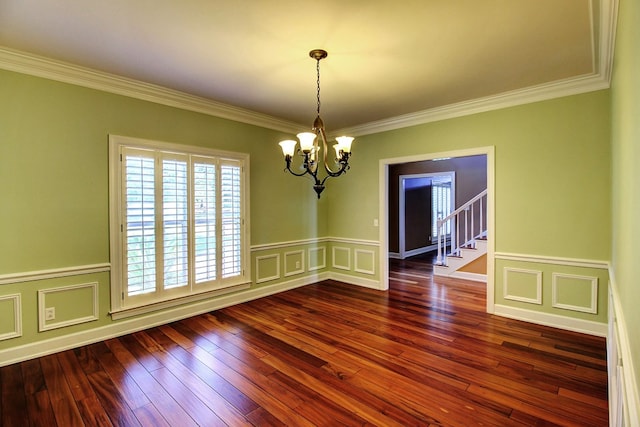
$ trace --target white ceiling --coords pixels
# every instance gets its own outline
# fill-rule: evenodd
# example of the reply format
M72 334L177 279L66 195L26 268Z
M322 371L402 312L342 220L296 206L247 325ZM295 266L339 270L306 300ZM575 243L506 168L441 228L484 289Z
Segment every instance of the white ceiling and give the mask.
M328 130L350 128L493 96L513 91L574 82L589 76L601 76L608 65L602 62L611 29L602 23L610 14L610 0L331 0L320 1L304 0L179 0L0 0L0 47L157 85L309 127L315 116L316 62L307 55L312 48L323 48L330 53L321 63L322 116Z

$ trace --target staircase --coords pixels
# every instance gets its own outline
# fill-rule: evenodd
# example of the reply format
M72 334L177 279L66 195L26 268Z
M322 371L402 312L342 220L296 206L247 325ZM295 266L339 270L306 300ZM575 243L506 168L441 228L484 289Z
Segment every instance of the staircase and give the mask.
M460 273L460 269L487 253L487 247L486 206L487 190L484 190L444 218L439 218L437 222L438 236L438 251L437 260L434 266L434 275L441 276L453 276L482 281L486 279L486 275L471 273Z

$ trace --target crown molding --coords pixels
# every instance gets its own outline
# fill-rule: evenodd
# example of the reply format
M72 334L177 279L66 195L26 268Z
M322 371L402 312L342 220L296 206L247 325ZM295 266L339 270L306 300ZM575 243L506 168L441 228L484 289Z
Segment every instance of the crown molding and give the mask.
M619 0L592 0L592 9L597 8L597 25L593 17L591 28L593 39L592 45L594 62L594 72L585 75L538 85L499 94L425 110L336 130L332 134L345 134L355 136L367 135L459 117L572 95L610 88L612 73Z
M600 0L599 29L598 38L599 42L598 47L599 71L605 81L610 85L612 75L615 46L615 42L617 26L618 8L619 0ZM595 35L595 30L592 31Z
M269 129L291 133L297 132L302 126L298 124L263 114L155 85L71 64L0 46L0 69L12 71L108 92L138 99L236 121Z
M598 26L592 18L592 32L594 36L594 73L471 100L335 130L332 135L345 134L361 136L504 108L610 88L619 0L592 0L597 12ZM218 117L287 133L295 133L306 126L267 115L151 84L23 52L0 46L0 69L4 69L95 89Z
M454 118L552 99L609 88L610 84L602 75L590 75L578 77L530 87L490 96L420 111L377 121L370 122L360 125L336 130L334 134L345 134L353 136L362 136Z

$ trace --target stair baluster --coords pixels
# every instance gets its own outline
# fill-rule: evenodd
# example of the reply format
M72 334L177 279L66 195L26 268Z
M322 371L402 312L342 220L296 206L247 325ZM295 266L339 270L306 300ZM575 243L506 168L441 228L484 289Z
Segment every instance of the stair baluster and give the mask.
M468 247L475 248L476 244L476 239L481 238L486 236L487 228L485 222L486 216L484 210L486 206L487 189L484 190L444 218L439 217L437 221L437 234L438 246L436 264L447 266L447 256L460 256L460 247ZM464 232L464 236L462 245L460 241L460 222L463 222ZM476 224L475 217L475 207L478 206L478 212L479 220ZM450 234L447 234L446 229L451 230Z

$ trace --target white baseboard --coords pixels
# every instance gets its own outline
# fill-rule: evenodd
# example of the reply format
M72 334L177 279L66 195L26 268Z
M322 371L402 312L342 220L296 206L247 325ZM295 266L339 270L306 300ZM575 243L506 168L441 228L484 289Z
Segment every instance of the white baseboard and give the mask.
M350 275L334 272L330 272L328 278L334 280L350 284L364 287L379 290L386 290L382 286L381 282L377 280L368 279Z
M433 251L437 249L437 245L432 245L424 247L423 247L410 250L405 252L404 254L404 258L410 257Z
M226 307L248 301L329 279L329 273L322 273L268 286L264 286L250 289L229 295L184 306L159 311L140 317L113 322L105 326L19 346L0 351L0 367L70 349L139 331Z
M487 275L485 274L474 273L461 271L457 271L450 274L449 273L449 277L457 278L462 279L473 281L486 283L487 281Z
M389 252L388 255L389 258L398 259L403 259L414 256L433 251L437 249L437 245L430 245L430 246L419 248L414 249L404 252L404 256L398 252Z
M500 316L542 325L547 326L603 337L607 337L607 324L585 320L572 318L529 310L511 307L499 304L495 304L494 314Z

